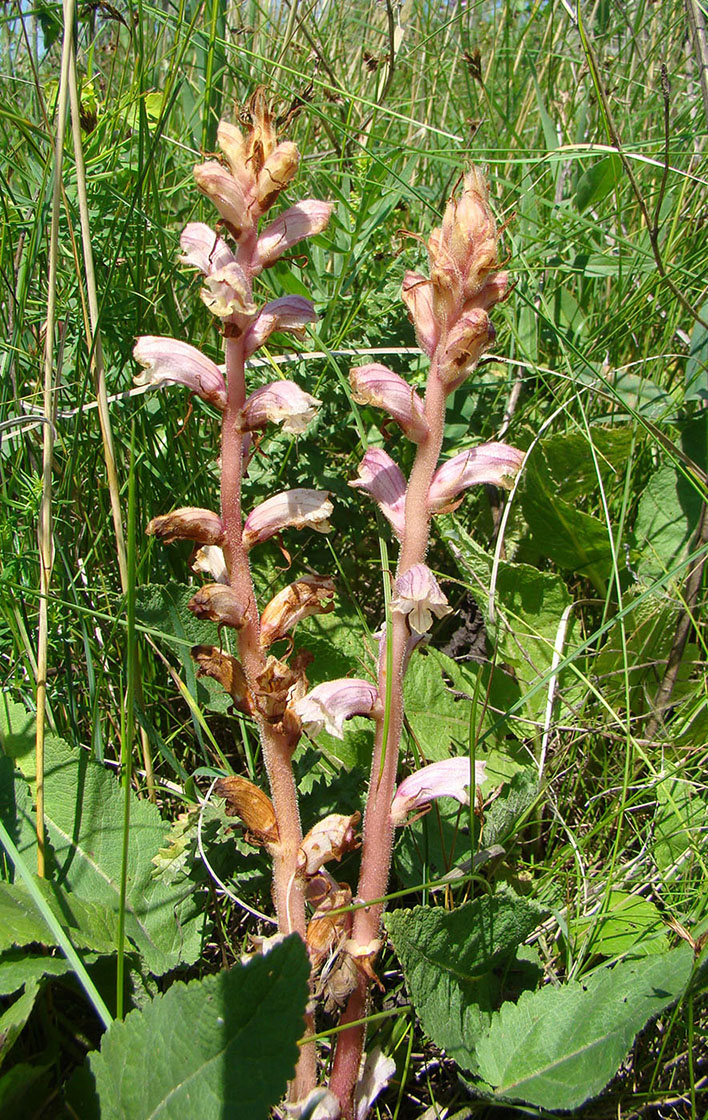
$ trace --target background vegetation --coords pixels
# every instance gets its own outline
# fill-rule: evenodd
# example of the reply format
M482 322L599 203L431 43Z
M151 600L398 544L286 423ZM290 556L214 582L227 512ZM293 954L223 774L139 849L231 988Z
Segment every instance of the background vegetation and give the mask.
M59 4L4 5L2 32L2 377L0 652L4 746L25 777L1 768L0 812L27 868L37 866L31 807L41 580L37 533L42 499L44 357L49 303L56 300L52 380L55 438L51 465L54 561L47 607L49 864L62 870L44 901L73 930L111 1015L117 1011L113 932L79 910L110 896L120 916L122 802L114 772L133 753L133 828L152 857L163 846L162 878L138 862L128 876L128 932L143 964L127 959L126 1010L169 988L170 977L201 978L236 960L259 927L206 873L197 844L197 797L226 766L260 780L258 745L246 723L194 678L187 647L208 631L185 615L187 552L148 543L141 527L176 505L215 506L218 426L206 406L180 392L132 392L134 338L169 333L218 356L218 341L192 275L175 264L184 223L210 216L190 177L200 153L213 151L219 116L234 118L257 84L265 85L281 124L303 153L297 196L334 200L333 222L302 254L263 275L273 294L311 294L322 317L288 369L324 406L305 439L267 434L249 474L247 500L290 485L328 488L336 501L333 536L288 538L288 556L270 544L254 564L261 586L280 586L288 565L338 574L338 613L306 624L313 682L366 661L383 606L380 542L389 532L350 488L364 433L379 440L374 413L351 405L345 384L352 355L386 347L385 362L404 373L423 369L399 296L403 271L424 264L426 237L469 161L486 165L516 287L495 314L496 352L456 394L446 434L448 451L500 436L532 453L502 529L500 495L480 491L438 524L432 560L463 609L411 675L407 747L409 761L471 748L490 762L489 804L480 842L491 857L458 890L418 889L478 853L479 821L443 810L404 831L394 866L391 936L372 1031L398 1066L380 1116L496 1115L502 1105L469 1096L416 983L404 910L418 902L452 910L503 881L541 908L524 966L552 985L623 957L662 953L686 940L696 950L708 925L705 834L708 819L705 588L707 453L706 130L708 97L693 0L583 3L545 2L262 3L77 4L75 60L81 128L68 133L60 169L54 151L64 15ZM52 955L36 958L36 944L56 945L39 926L22 927L9 892L0 903L0 991L6 1011L0 1105L16 1116L89 1115L74 1074L100 1039L101 1020ZM708 1018L699 972L692 988L641 1033L616 1077L582 1115L702 1116ZM360 809L369 742L364 726L339 742L324 736L299 762L307 823L323 811ZM213 805L201 818L204 847L217 875L258 910L270 908L264 862L231 834ZM73 807L78 788L115 814L76 850ZM79 134L85 162L87 225L82 239ZM50 261L52 212L59 214L56 268ZM76 757L103 763L78 782ZM102 427L97 404L103 378L109 401ZM544 1102L529 1095L524 1115L543 1115ZM67 919L61 889L75 894L73 919ZM126 543L116 536L110 485ZM631 1029L613 1070L649 1014ZM513 993L530 984L502 977Z

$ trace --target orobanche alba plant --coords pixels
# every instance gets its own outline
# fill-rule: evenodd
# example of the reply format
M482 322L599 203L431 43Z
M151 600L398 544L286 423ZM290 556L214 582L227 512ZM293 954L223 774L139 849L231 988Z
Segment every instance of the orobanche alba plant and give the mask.
M398 754L404 715L403 681L409 659L426 639L433 620L451 611L427 560L431 517L455 507L468 487L485 482L508 488L520 467L523 453L501 443L484 444L440 462L446 403L495 339L489 312L507 293L509 281L498 265L498 234L482 175L470 170L428 240L429 276L407 272L402 295L430 369L423 399L402 377L380 364L359 365L350 372L353 400L382 408L416 446L409 479L382 448L367 449L350 485L374 499L391 525L400 548L388 618L380 631L378 667L369 680L356 674L309 688L303 658L291 636L301 619L334 609L334 583L328 574L302 574L266 603L257 603L250 566L259 544L288 529L328 533L333 509L328 492L312 487L267 494L253 509L242 509L242 484L257 431L274 422L293 434L303 433L320 403L289 380L278 380L249 392L245 364L276 330L300 334L317 318L311 302L300 296L285 296L258 307L253 292L254 279L302 240L325 230L333 207L327 202L306 198L266 218L296 175L300 153L292 142L277 139L262 91L252 97L248 132L221 121L217 139L223 155L194 167L196 184L218 211L217 230L203 223L190 223L181 235L182 261L203 273L202 297L223 333L224 365L218 365L184 340L142 336L134 347L142 384L178 383L186 386L222 413L220 510L183 508L153 519L146 531L166 542L182 539L194 542L193 568L207 579L188 605L195 615L234 630L238 656L204 644L191 650L200 673L216 679L258 731L271 795L238 775L216 784L253 843L265 846L274 866L272 896L280 935L297 934L306 942L312 966L312 1001L303 1033L314 1034L318 972L337 955L326 986L329 1004L344 1007L336 1050L326 1089L313 1042L303 1045L287 1108L289 1115L365 1118L375 1095L391 1075L393 1063L379 1055L362 1075L367 1006L381 943L382 896L386 895L394 831L442 796L468 804L483 777L483 763L472 776L468 758L452 758L423 768L397 785ZM361 838L359 814L335 814L301 825L295 775L298 744L305 731L313 738L323 729L342 738L347 719L367 715L373 726L372 768ZM327 868L360 845L362 866L357 887L338 881Z

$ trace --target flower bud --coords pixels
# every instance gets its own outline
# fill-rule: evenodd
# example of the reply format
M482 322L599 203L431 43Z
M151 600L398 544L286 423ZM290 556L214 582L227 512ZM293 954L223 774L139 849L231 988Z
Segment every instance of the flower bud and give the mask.
M253 201L241 178L237 178L218 162L213 159L194 167L193 172L197 188L209 198L227 224L237 242L244 233L252 229L255 223L251 210Z
M247 359L267 341L271 334L278 331L291 333L303 338L307 324L317 321L317 315L311 301L303 297L293 295L279 298L266 304L247 332L244 341L244 354Z
M429 491L429 508L436 513L449 511L460 493L473 485L488 483L506 489L510 489L524 459L524 452L502 443L493 442L461 452L443 464L434 474Z
M215 647L207 645L196 645L190 649L191 656L197 665L197 677L206 676L217 681L230 696L236 708L245 714L253 715L254 709L243 669L237 659L230 655L224 653Z
M482 355L492 344L497 335L486 311L474 307L465 312L451 328L447 336L445 347L438 364L438 374L448 394L457 389L476 365Z
M218 545L224 540L224 527L220 517L212 511L193 507L186 507L156 517L151 520L145 530L147 535L154 536L165 543L171 543L176 540L189 540L202 545Z
M243 532L243 544L248 549L267 540L284 528L301 529L307 526L321 533L327 533L332 529L329 521L333 508L328 492L305 489L294 489L277 494L256 507L245 520Z
M336 592L332 578L316 575L306 575L292 583L279 592L266 606L261 617L260 632L260 639L263 649L267 648L275 641L282 638L304 619L315 614L329 613L334 610L333 596Z
M216 364L191 345L168 337L143 336L138 339L132 355L145 370L133 379L138 386L153 385L157 386L165 383L178 383L187 386L190 390L222 411L226 408L226 387L222 371Z
M373 363L358 367L353 367L349 373L353 399L359 404L371 404L384 409L395 419L409 438L414 442L420 442L428 433L428 425L425 419L423 402L413 388L401 377L386 367L378 363Z
M391 610L407 616L410 629L413 633L423 634L431 628L433 614L439 618L451 613L451 609L433 574L425 564L420 563L414 565L397 578L394 587L396 595L391 602Z
M253 263L254 272L259 272L273 263L303 239L320 233L326 227L333 209L332 204L308 198L287 209L268 225L258 238Z
M379 448L368 448L358 468L358 477L348 483L350 487L361 490L368 494L376 501L384 515L390 523L397 537L402 540L405 524L406 480L401 470L386 452Z
M270 209L282 191L296 175L299 164L299 153L295 144L289 141L285 141L278 144L272 152L268 155L258 176L256 195L261 214Z
M293 702L292 708L301 721L305 730L315 738L323 729L336 738L344 739L344 722L356 715L378 718L382 711L377 688L366 680L355 678L345 678L322 683L316 686L305 696Z
M432 282L420 274L410 271L404 275L402 290L402 297L408 309L409 315L414 325L418 343L421 349L427 356L431 357L437 345L439 336L439 326L434 311L434 292Z
M241 628L246 620L246 609L234 590L229 586L222 583L214 583L203 586L193 597L188 604L188 608L201 620L208 620L237 629Z
M215 786L216 793L227 801L226 813L230 816L238 816L248 830L246 838L256 843L268 846L278 843L279 835L274 807L270 799L261 789L245 779L237 776L230 776L219 779Z
M268 422L282 422L282 431L292 434L301 434L313 418L321 402L304 391L291 380L274 381L256 390L247 398L242 411L242 427L244 431L264 428Z
M303 878L308 878L316 874L325 863L334 860L339 862L344 854L359 847L355 829L362 816L358 811L349 816L337 813L331 814L319 821L304 837L299 849L297 859L297 873Z
M394 826L404 825L410 812L416 810L427 811L433 801L441 797L450 797L456 800L462 805L470 805L470 757L457 757L443 760L424 767L412 774L399 785L392 802L390 816ZM475 761L475 785L479 788L485 779L486 761Z

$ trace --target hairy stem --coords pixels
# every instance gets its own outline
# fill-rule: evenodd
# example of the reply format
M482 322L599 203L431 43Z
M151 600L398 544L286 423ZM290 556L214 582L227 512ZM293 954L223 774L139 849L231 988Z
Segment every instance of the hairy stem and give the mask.
M231 585L242 603L247 604L245 625L238 632L239 655L252 695L258 695L260 675L267 665L260 643L260 623L247 551L243 544L242 529L241 489L243 474L243 435L239 418L246 398L243 339L227 338L225 346L228 394L222 429L222 445L221 514L225 529L224 550L229 570ZM293 750L292 743L277 731L256 711L256 719L279 831L279 844L273 848L273 897L280 932L286 933L297 932L304 940L306 931L305 901L296 879L296 863L302 835L296 787L291 760ZM303 1098L316 1085L316 1055L314 1043L303 1046L291 1092L293 1101ZM314 1033L313 1024L308 1016L305 1033Z
M390 808L395 790L400 740L403 723L403 696L404 658L409 635L407 620L402 614L394 613L391 630L393 675L387 738L383 743L384 720L378 721L373 754L369 792L363 830L362 858L357 900L363 902L384 897L388 886L394 831L390 817ZM442 442L445 411L445 390L437 374L437 363L432 361L424 405L429 434L419 444L410 476L405 507L405 527L397 571L397 577L425 559L429 543L430 514L428 497L431 480L437 465ZM353 1092L359 1070L365 1039L365 1024L358 1024L339 1036L330 1088L340 1101L343 1116L348 1120L353 1114ZM369 907L358 909L354 915L352 939L359 946L369 946L379 935L383 904L379 902ZM362 973L341 1020L341 1025L361 1019L366 1011L369 984ZM386 696L386 660L382 657L379 672L379 695Z

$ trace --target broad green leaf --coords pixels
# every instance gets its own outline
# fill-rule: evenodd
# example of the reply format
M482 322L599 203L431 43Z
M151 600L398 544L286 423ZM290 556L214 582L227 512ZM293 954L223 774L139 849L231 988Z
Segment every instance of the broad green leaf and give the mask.
M667 926L655 904L648 899L622 891L611 891L607 908L600 914L579 920L573 924L573 931L589 953L614 958L632 952L634 956L665 952L667 948ZM592 943L587 946L588 937Z
M36 829L33 823L31 797L28 784L17 770L13 759L0 753L0 819L21 854L36 851ZM0 857L0 876L14 880L14 870L7 858ZM36 865L36 857L31 861ZM0 726L3 719L0 715Z
M570 981L559 988L549 985L535 992L523 992L516 1004L507 1002L493 1018L491 1027L477 1047L479 1074L494 1090L495 1098L519 1100L547 1109L575 1109L599 1093L616 1072L634 1038L647 1022L680 998L691 975L693 955L688 944L669 952L602 968L580 981Z
M634 529L635 545L640 555L635 565L637 573L646 581L660 577L670 567L687 555L699 519L702 499L700 493L672 463L667 463L659 468L651 477L640 498Z
M664 590L639 600L638 606L624 618L624 627L617 621L608 631L603 645L592 663L593 676L599 683L605 698L614 705L624 708L626 699L625 680L628 684L630 703L634 712L645 712L648 695L654 692L661 666L668 654L673 640L678 603L668 599ZM637 588L627 591L624 601L626 607L640 594ZM625 647L627 655L625 664Z
M611 550L606 526L595 516L578 509L576 505L560 497L558 484L552 476L542 446L538 446L529 458L521 488L523 512L531 532L531 544L540 554L552 560L562 568L587 576L600 593L604 594L606 581L612 566Z
M404 700L407 719L420 750L427 761L437 761L461 752L452 745L467 743L469 734L469 704L457 702L443 680L440 669L431 658L422 653L411 659L404 683Z
M71 748L61 740L49 735L45 742L45 821L53 858L52 877L77 898L115 914L119 911L124 796L116 779L84 751ZM169 827L152 804L131 794L126 921L126 934L143 956L149 969L159 975L180 964L193 962L199 955L205 918L204 908L195 894L194 884L185 878L178 886L153 879L152 859L163 845ZM4 751L15 756L31 783L34 775L34 754L27 751L26 739L34 739L20 705L5 708L4 727L0 725Z
M75 947L105 954L115 952L117 941L117 916L103 905L79 898L62 888L45 880L37 880L37 885L44 895L52 911L69 935ZM0 883L0 952L36 943L54 947L57 942L24 885Z
M619 156L611 154L590 165L579 178L575 192L575 204L580 213L592 206L595 206L609 194L621 180L622 164Z
M606 490L610 488L623 478L632 441L632 432L626 427L609 428L603 427L591 427L590 432L594 451L589 447L587 434L575 431L562 433L542 440L543 451L557 494L569 503L586 498L587 494L598 489L598 469Z
M40 984L35 980L29 980L25 985L23 991L0 1016L0 1066L14 1044L29 1018L40 990Z
M700 322L696 320L691 336L690 349L685 371L685 400L708 400L708 329ZM708 300L701 307L700 315L704 320L708 319Z
M14 993L27 983L37 982L46 977L55 977L72 972L70 963L63 957L38 956L15 950L0 954L0 996L7 996Z
M50 1078L55 1074L54 1064L37 1065L26 1062L17 1062L5 1073L0 1076L0 1114L4 1120L27 1120L37 1106L37 1102L48 1099Z
M264 956L188 984L177 982L140 1011L131 1012L123 1022L116 1021L103 1037L100 1050L88 1056L101 1107L101 1120L144 1120L149 1116L165 1120L265 1120L282 1096L295 1068L308 994L309 965L303 942L294 934Z
M677 866L688 851L695 853L705 852L705 835L708 822L708 799L685 782L668 776L657 785L657 804L654 820L652 853L659 869L664 873ZM688 869L686 859L682 869L684 875Z
M501 1000L502 991L512 985L513 961L518 947L543 919L546 913L535 903L517 896L507 889L500 889L494 895L482 897L449 912L443 908L421 907L390 912L384 920L403 968L409 994L426 1033L465 1069L474 1069L476 1065L475 1050Z

